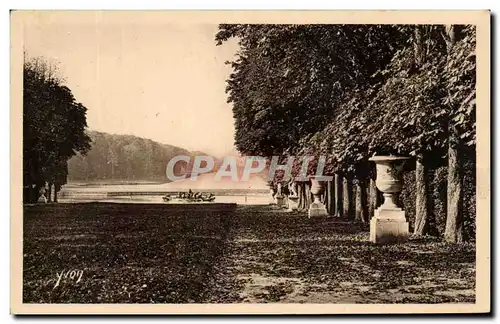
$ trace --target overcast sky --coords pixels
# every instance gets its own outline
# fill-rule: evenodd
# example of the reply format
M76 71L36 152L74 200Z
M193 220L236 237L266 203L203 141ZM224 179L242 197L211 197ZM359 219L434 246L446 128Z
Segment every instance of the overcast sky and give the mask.
M77 19L55 20L34 19L24 26L25 48L29 56L42 56L59 62L60 74L64 76L76 99L88 108L87 119L89 129L118 134L130 134L181 147L191 150L199 150L219 156L233 151L234 129L231 106L226 103L225 82L231 70L224 62L233 58L237 48L236 40L221 46L215 46L214 36L217 30L217 24L177 23L173 24L156 20L127 21L107 20L101 16L85 15Z

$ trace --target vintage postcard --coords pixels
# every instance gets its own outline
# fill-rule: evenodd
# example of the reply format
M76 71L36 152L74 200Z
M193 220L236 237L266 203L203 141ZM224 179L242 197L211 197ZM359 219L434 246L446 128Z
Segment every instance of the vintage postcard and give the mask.
M257 314L490 313L490 11L17 11L11 11L11 314Z

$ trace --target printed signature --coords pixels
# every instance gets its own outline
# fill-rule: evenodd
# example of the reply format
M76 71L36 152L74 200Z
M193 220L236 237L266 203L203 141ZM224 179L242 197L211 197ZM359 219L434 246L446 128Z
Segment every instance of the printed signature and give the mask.
M81 281L83 274L83 270L68 270L66 271L64 270L60 273L56 273L57 279L56 283L53 289L54 289L59 286L60 283L62 278L73 280L76 280L75 284Z

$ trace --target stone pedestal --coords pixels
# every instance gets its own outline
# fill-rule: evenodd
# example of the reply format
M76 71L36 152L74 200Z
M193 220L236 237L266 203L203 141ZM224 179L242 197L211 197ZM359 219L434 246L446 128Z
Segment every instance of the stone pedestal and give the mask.
M284 196L280 195L281 196L276 196L276 203L279 208L281 208L285 207L285 201Z
M328 213L324 204L319 201L314 201L310 206L308 212L308 216L309 218L314 217L321 217L328 216Z
M374 156L370 160L376 162L377 172L377 178L375 183L379 190L383 192L384 202L379 208L375 210L374 215L370 222L370 241L374 243L384 243L403 242L407 240L409 235L409 225L405 217L405 212L397 206L397 201L403 185L401 178L401 174L404 162L409 158L404 157L390 156Z
M375 210L375 214L370 223L370 241L374 243L382 243L403 242L408 239L409 231L409 224L406 220L404 211L397 207L393 209L386 209L380 208Z
M276 200L274 191L271 189L269 193L269 205L276 205Z
M290 212L298 210L298 203L299 197L297 196L289 196L288 199L288 211L290 211Z
M325 205L320 201L320 197L324 192L324 181L320 180L320 178L316 176L310 176L311 184L311 193L313 194L314 200L311 204L308 211L308 218L314 217L318 217L329 216Z

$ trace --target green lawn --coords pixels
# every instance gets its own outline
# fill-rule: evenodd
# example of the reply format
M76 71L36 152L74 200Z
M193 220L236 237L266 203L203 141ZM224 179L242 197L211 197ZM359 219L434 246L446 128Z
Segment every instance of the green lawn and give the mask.
M473 244L450 245L431 238L413 239L404 244L379 246L369 243L367 226L330 219L308 219L302 214L285 213L267 206L239 206L235 209L224 205L200 206L137 204L88 203L30 206L24 208L24 239L23 298L26 303L219 303L246 302L333 303L438 303L461 302L473 303L475 299L475 248ZM77 271L83 271L79 283Z

